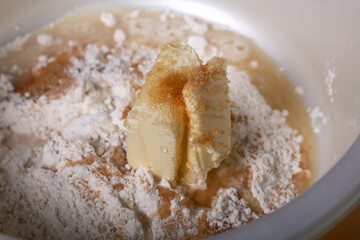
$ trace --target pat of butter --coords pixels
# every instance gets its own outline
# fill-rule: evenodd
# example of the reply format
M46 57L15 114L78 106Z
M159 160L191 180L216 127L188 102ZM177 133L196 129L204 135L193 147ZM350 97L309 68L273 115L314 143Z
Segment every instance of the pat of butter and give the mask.
M181 74L182 67L188 67L199 66L201 62L197 55L192 48L171 43L161 47L161 51L152 69L147 76L147 80L140 93L132 109L128 114L126 122L128 129L128 161L131 166L136 169L140 166L149 166L154 174L172 181L176 179L178 170L183 157L185 142L184 142L187 119L186 118L185 106L179 98L181 97L181 91L187 80Z
M126 124L128 128L128 162L135 169L141 166L149 166L154 174L172 181L179 178L189 184L198 187L204 186L207 172L214 167L218 167L221 161L229 154L231 145L230 120L230 111L228 93L228 84L226 76L226 64L222 58L214 58L204 65L191 47L173 43L162 45L161 50L152 70L147 74L147 80L126 120Z
M206 186L206 178L208 171L219 166L221 161L227 157L231 149L231 131L230 108L230 103L228 95L228 80L226 76L226 65L223 59L215 57L210 60L198 73L196 79L190 79L185 86L183 90L183 94L187 113L189 120L187 147L187 162L185 166L183 178L185 182L199 186Z
M176 178L177 172L182 155L182 147L184 123L179 122L179 129L172 129L165 124L156 124L145 119L138 120L132 120L128 121L129 130L128 135L128 161L131 166L136 169L141 166L149 166L154 174L173 181Z

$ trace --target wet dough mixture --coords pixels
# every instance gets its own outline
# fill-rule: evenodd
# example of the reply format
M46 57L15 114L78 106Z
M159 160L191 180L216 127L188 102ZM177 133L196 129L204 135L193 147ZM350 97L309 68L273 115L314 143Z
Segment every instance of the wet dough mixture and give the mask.
M30 239L189 239L205 237L241 226L275 210L292 200L308 185L310 177L310 152L306 130L311 128L310 124L295 129L290 127L288 121L294 110L284 107L277 110L271 107L254 84L268 79L260 72L270 67L267 61L255 58L257 51L247 39L218 26L214 26L192 17L168 12L115 8L82 10L33 33L19 37L0 50L0 232L13 236ZM229 157L222 162L220 167L211 171L207 179L207 189L194 191L182 185L175 185L154 176L149 168L132 169L127 162L127 130L123 124L156 58L159 45L172 40L191 45L206 62L211 56L222 56L228 60L227 74L230 84L232 150Z

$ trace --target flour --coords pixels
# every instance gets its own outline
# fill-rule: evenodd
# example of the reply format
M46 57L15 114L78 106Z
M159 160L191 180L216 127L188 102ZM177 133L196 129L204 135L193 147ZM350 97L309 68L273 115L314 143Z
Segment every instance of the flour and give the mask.
M126 35L122 29L118 29L116 30L115 31L113 37L114 41L116 42L118 46L121 46L124 42L126 38Z
M334 90L333 84L337 74L336 70L334 66L332 66L330 61L327 61L326 64L327 71L327 75L325 79L326 90L327 94L329 97L331 103L334 102L334 94L336 90L335 88Z
M56 59L53 57L48 58L46 55L40 55L38 58L38 62L36 64L33 68L32 71L35 71L43 67L46 67L48 63L50 63L54 61Z
M236 185L219 189L212 199L211 207L195 207L184 186L174 186L164 179L156 179L149 168L132 169L126 162L126 128L124 124L127 112L134 102L140 87L144 84L147 72L151 70L158 51L143 44L132 48L125 44L128 38L123 30L117 28L110 37L117 43L114 47L92 43L84 45L71 40L66 44L79 52L70 58L70 65L63 70L69 74L68 79L59 79L60 82L71 81L71 85L56 98L46 95L36 96L14 92L11 75L0 74L0 232L17 237L40 239L167 239L201 238L241 226L271 212L287 203L297 195L292 176L302 171L300 167L300 143L303 138L286 124L287 111L272 110L251 82L251 78L247 72L241 71L230 65L228 71L232 117L232 151L226 162L235 168L245 168L252 173L244 180L249 181L249 190ZM211 44L204 35L210 30L210 25L192 17L186 17L184 31L191 31L186 39L205 57L221 52L234 58L247 58L250 46L238 39L231 43L225 39L217 46ZM58 58L40 54L31 71L46 70L49 65L57 62ZM113 13L103 12L99 20L108 27L114 27L118 20ZM50 46L50 37L36 38L41 46ZM176 14L168 12L161 15L161 20L175 18ZM140 12L132 12L129 19L138 18ZM253 62L251 66L255 69L259 66ZM319 112L315 111L313 116L319 116ZM243 195L246 190L250 198Z
M322 125L326 124L329 119L329 117L324 114L320 109L321 108L317 107L311 108L310 106L307 110L310 116L311 121L313 129L316 134L319 134L321 129L321 127Z
M12 92L14 89L12 83L10 81L9 76L2 74L0 76L0 99L8 95L8 93Z
M107 12L102 12L100 16L100 19L103 24L107 27L114 27L116 25L117 21L116 16L114 14Z
M56 239L60 238L69 239L80 239L101 237L114 238L119 234L135 239L144 237L140 223L135 216L134 211L123 207L119 199L113 195L110 188L103 182L97 180L91 173L91 169L84 167L60 169L56 172L40 167L42 162L37 162L38 158L30 151L26 151L14 148L1 162L1 167L6 166L6 172L1 182L1 189L8 194L2 194L0 220L2 224L2 230L8 234L26 238L37 238ZM117 226L111 231L105 231L111 227L107 223ZM9 212L5 209L13 209ZM14 159L18 161L10 161Z
M21 36L17 36L14 40L8 43L3 47L0 48L0 57L4 57L6 56L8 51L17 51L21 50L24 45L25 45L32 35L28 33Z
M301 86L297 86L295 89L295 92L300 95L303 95L304 93L304 91L302 87Z
M54 40L52 35L48 34L40 34L37 36L37 40L38 44L42 45L43 46L50 46L53 42Z
M194 33L202 35L206 34L206 33L209 29L209 24L206 23L192 16L184 16L184 19L186 22L187 23L186 28L188 28Z
M216 200L213 208L208 214L208 218L211 219L210 224L219 228L238 227L247 222L258 218L258 216L248 207L248 203L243 199L239 199L237 195L237 190L233 188L227 189L220 189L217 194L218 196Z
M28 33L23 35L18 36L12 41L7 43L5 46L1 47L0 48L0 58L2 58L6 57L9 51L18 51L22 49L22 48L28 41L31 37L32 35Z
M137 18L139 16L139 12L141 11L137 10L134 10L128 15L132 18Z
M123 124L124 120L119 120L119 115L122 115L122 109L135 99L135 90L131 88L130 84L140 84L144 81L138 78L135 73L127 72L132 60L136 62L143 58L139 71L144 71L145 66L149 66L148 61L152 61L155 57L155 51L148 51L146 57L140 53L136 56L133 55L133 51L127 50L123 51L120 56L109 55L106 60L110 61L106 64L100 62L108 51L106 47L98 47L94 45L88 45L84 54L84 60L72 58L73 67L68 70L78 82L76 87L70 90L64 98L47 103L46 97L40 98L37 102L20 98L18 94L10 95L11 102L1 102L2 114L3 121L0 122L1 127L11 126L14 132L21 134L33 134L41 139L45 139L55 131L61 131L67 138L76 133L88 135L95 137L102 128L101 125L115 131L111 126L114 121L117 126L125 130ZM104 101L109 96L109 104L105 104ZM102 72L98 72L100 68L104 68Z
M247 120L247 126L242 123L239 123L233 126L234 135L239 137L233 140L233 146L246 137L247 139L247 147L244 151L245 159L234 156L241 162L245 160L244 164L249 165L253 171L252 174L251 191L253 195L258 201L264 213L269 213L285 204L291 199L295 197L294 185L290 176L302 170L299 168L300 154L300 144L301 138L296 137L296 132L286 125L286 119L283 113L279 111L271 109L266 103L257 90L251 85L249 77L245 72L239 72L232 67L228 67L228 77L230 81L230 90L229 94L232 104L231 109L233 114L237 116L245 115Z
M220 39L217 43L219 46L219 55L222 56L227 56L228 61L235 61L233 62L244 60L248 57L250 50L250 48L248 44L244 39L238 38L231 40L224 38L225 39Z

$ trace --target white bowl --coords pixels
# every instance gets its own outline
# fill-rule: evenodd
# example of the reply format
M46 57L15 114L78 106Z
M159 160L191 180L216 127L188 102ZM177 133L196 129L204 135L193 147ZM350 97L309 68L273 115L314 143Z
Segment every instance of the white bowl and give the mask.
M360 136L360 68L359 64L360 48L360 1L323 0L317 1L306 0L298 1L274 0L270 1L236 0L217 0L179 1L174 0L160 1L148 1L144 0L120 1L101 1L128 6L149 7L164 7L198 16L210 21L227 25L232 29L251 38L275 60L285 71L294 85L301 85L304 89L304 102L311 107L319 107L330 120L321 127L319 138L319 163L318 182L289 204L273 213L243 227L214 237L224 239L310 239L318 237L330 228L346 214L360 200ZM41 0L23 1L0 0L0 45L12 39L18 34L14 26L20 26L22 31L28 32L60 17L77 6L97 2L92 0L63 0L53 1ZM333 83L334 95L334 102L330 102L326 90L326 79L329 67L334 67L337 74ZM0 239L9 239L1 234Z

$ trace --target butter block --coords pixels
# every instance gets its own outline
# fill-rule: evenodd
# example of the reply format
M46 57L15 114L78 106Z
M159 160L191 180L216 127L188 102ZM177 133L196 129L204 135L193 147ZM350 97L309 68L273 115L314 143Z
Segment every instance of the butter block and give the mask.
M206 178L208 171L219 166L220 162L228 156L231 146L231 133L230 106L228 94L228 81L226 75L226 64L224 59L216 57L212 59L204 66L198 56L192 48L174 43L162 45L160 52L152 70L148 73L146 81L132 109L129 113L126 122L128 129L128 161L131 166L136 169L141 166L150 167L153 173L158 176L174 182L180 180L195 188L206 188Z
M231 131L230 108L230 101L228 95L229 88L228 85L228 80L226 76L226 63L222 58L214 57L193 76L189 79L183 90L183 95L189 120L187 147L187 162L184 167L183 172L183 180L189 184L206 187L206 178L208 171L219 166L221 161L227 157L231 149Z
M187 122L186 117L185 106L182 100L182 90L187 80L182 73L183 68L200 66L201 62L194 50L187 46L182 46L174 43L170 43L161 47L161 51L155 63L153 69L147 74L147 80L138 96L135 105L129 113L126 122L128 129L128 161L131 166L136 169L140 166L146 166L150 167L154 174L172 181L176 178L180 163L183 158L185 142L184 138Z

